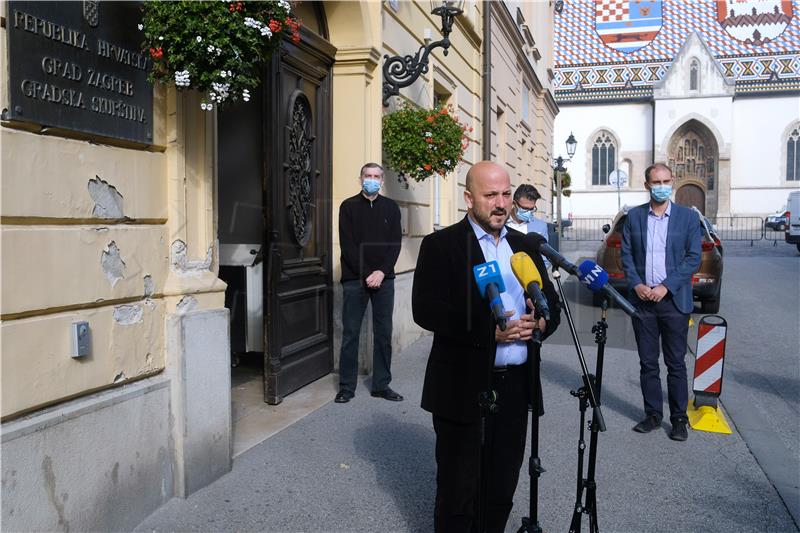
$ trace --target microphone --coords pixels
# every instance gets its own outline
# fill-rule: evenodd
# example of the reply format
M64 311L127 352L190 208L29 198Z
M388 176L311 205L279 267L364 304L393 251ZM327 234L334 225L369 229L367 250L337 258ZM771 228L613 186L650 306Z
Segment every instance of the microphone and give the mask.
M534 304L535 317L544 317L545 321L550 321L550 313L547 301L541 291L542 281L541 275L531 257L526 252L516 252L510 259L512 271L519 282L522 285Z
M556 250L550 246L542 236L534 233L532 233L527 236L532 242L534 249L544 256L548 258L552 264L564 270L570 274L577 276L579 275L578 268L577 266L569 261Z
M480 292L483 297L489 300L489 305L495 320L501 331L505 331L507 324L507 319L500 294L506 290L500 270L499 265L497 261L490 261L473 267L473 273Z
M608 283L609 276L607 272L593 261L589 260L584 260L578 268L580 282L594 292L602 292L613 301L627 314L632 317L637 313L635 307Z

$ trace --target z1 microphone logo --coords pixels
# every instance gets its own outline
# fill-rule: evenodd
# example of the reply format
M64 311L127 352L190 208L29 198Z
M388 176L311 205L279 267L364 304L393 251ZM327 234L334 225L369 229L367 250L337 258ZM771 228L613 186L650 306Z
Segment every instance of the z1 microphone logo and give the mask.
M494 262L478 265L475 269L478 278L483 278L488 276L492 276L497 274L497 262L493 261Z

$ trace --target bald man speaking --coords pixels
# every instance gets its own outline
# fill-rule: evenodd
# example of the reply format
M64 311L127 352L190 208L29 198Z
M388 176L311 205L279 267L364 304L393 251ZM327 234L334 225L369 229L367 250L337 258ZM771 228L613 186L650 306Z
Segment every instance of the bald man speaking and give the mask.
M512 204L511 184L508 172L498 164L483 160L468 171L464 196L468 214L459 222L425 237L422 242L414 277L412 304L414 320L421 327L434 333L422 394L422 408L431 412L436 436L437 488L434 519L436 532L467 532L480 530L476 522L479 488L481 433L480 393L490 390L496 391L498 410L487 418L486 449L488 459L487 500L484 506L486 532L503 532L510 513L525 449L530 386L529 357L533 353L529 342L535 329L542 329L544 339L558 327L560 310L553 284L545 276L542 288L551 310L550 321L535 320L522 288L511 270L510 259L515 252L528 253L541 273L546 271L543 260L521 233L505 227ZM473 267L489 261L498 261L506 290L501 295L508 321L505 331L498 328L473 276Z

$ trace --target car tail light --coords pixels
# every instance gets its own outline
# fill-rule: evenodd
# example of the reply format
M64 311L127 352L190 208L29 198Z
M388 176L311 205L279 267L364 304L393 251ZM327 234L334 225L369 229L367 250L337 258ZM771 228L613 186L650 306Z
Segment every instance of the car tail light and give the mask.
M617 248L621 248L621 239L619 235L618 234L614 234L609 236L606 242L606 243L608 247Z
M701 247L703 252L708 252L713 251L715 247L715 243L713 242L707 241L703 241Z
M719 247L720 246L721 246L721 240L715 237L714 240L714 244Z

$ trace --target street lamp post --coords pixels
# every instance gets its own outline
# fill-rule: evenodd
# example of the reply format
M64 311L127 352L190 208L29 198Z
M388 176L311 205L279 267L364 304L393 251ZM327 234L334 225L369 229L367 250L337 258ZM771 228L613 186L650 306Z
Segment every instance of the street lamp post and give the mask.
M455 18L463 13L464 0L456 1L445 0L440 2L431 0L431 14L441 16L441 31L443 39L420 47L415 55L393 56L384 55L383 74L383 105L388 107L388 100L391 96L399 95L399 90L412 84L418 79L420 75L427 72L429 67L429 56L433 49L439 47L443 48L443 53L446 57L451 43L449 38Z
M566 146L568 157L566 160L559 155L554 161L552 167L556 173L556 214L557 218L556 222L559 239L559 244L563 237L563 233L561 203L562 193L563 187L562 174L565 170L564 163L570 161L574 155L577 145L574 135L571 132L566 142Z

